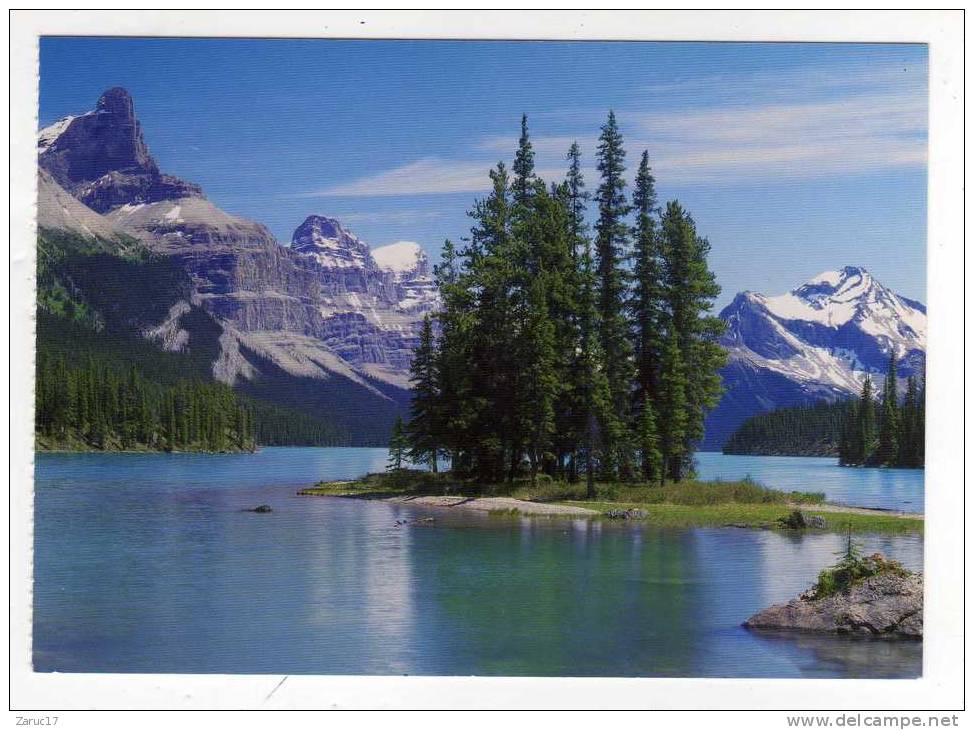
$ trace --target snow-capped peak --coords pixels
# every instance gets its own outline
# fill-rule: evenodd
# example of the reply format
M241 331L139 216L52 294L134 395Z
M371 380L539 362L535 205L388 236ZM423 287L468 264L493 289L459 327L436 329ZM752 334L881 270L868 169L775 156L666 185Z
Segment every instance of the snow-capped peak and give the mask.
M876 280L863 268L850 266L837 271L823 272L789 293L771 296L750 292L740 295L721 315L729 325L722 342L728 349L796 381L815 381L853 393L863 370L881 372L891 351L901 358L919 358L925 350L926 314L923 305L900 296Z
M411 241L400 241L374 249L371 254L380 268L391 272L397 276L414 271L425 255L419 244Z
M343 228L339 220L318 215L310 215L295 231L292 237L291 248L298 253L311 256L321 265L327 268L369 267L373 262L368 246L356 236Z
M817 323L830 327L840 327L863 314L864 310L889 309L900 309L905 305L904 300L880 284L862 267L848 266L839 271L826 271L810 279L802 285L788 293L776 296L753 295L776 317L782 320L797 320Z

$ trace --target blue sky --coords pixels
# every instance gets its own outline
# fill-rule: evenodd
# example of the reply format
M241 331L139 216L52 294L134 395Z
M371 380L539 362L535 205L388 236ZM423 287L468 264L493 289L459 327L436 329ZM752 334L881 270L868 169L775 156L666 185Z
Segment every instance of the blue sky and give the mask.
M459 239L470 230L466 212L487 188L489 166L512 157L521 113L528 113L540 175L550 180L563 175L565 150L577 138L587 159L589 187L597 185L592 158L599 129L609 108L616 110L633 169L643 148L649 149L661 200L679 198L712 244L711 265L724 289L719 307L743 289L780 294L823 270L860 264L903 295L925 301L926 211L927 49L921 45L680 43L605 43L43 38L41 44L39 125L91 109L102 91L118 84L131 91L150 148L163 170L199 184L220 208L266 223L282 242L312 212L336 217L374 247L400 240L418 241L436 259L444 238Z

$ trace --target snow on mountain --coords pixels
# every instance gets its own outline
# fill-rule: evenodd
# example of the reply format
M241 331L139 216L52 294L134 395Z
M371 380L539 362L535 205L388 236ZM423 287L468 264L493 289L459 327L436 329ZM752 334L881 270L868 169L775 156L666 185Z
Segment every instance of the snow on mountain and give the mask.
M428 257L417 243L408 241L400 241L373 250L372 254L380 268L393 274L394 279L401 289L401 296L397 306L399 311L419 317L434 310L439 302L439 294L434 281Z
M190 197L146 203L137 202L121 205L105 213L104 217L117 226L148 243L157 251L167 253L184 253L192 251L198 258L205 251L212 253L219 251L252 249L279 248L271 233L262 225L225 212L203 197Z
M774 297L757 295L771 314L779 320L796 320L816 323L837 328L854 320L859 328L894 345L900 358L926 338L926 310L920 305L900 297L879 283L864 269L857 267L847 267L841 271L824 272L792 292Z
M292 237L291 249L303 255L313 257L323 268L374 268L375 263L372 259L369 247L356 236L345 229L338 220L318 215L310 215L295 231Z
M752 414L788 405L847 397L857 393L867 372L876 375L885 372L891 350L898 356L900 378L923 371L925 361L926 307L890 291L861 267L848 266L838 271L826 271L786 294L771 296L743 291L719 314L728 327L721 341L730 358L722 373L726 395L708 419L706 448L719 447L740 423Z
M74 116L67 116L42 129L38 134L38 153L42 153L48 150L67 129L73 120L79 116L88 116L93 112L89 112L85 114Z
M398 277L415 270L421 258L426 258L419 244L411 241L398 241L372 250L372 256L380 268L392 272Z

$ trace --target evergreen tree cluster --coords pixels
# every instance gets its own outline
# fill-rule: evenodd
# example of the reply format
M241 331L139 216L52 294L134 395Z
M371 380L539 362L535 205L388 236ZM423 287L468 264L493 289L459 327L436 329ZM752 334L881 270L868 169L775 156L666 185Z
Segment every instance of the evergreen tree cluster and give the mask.
M823 401L816 403L782 408L750 417L734 433L723 446L723 454L810 456L838 456L840 443L846 423L855 414L856 400L850 399L832 403Z
M881 398L877 404L871 377L867 374L855 409L850 409L843 428L839 450L840 464L847 466L887 466L905 468L923 468L925 461L925 379L908 376L905 394L901 402L897 390L897 361L895 353L891 353Z
M183 380L171 386L161 386L145 379L134 366L122 375L104 361L90 356L80 365L69 366L63 356L52 357L42 351L38 354L36 389L36 427L39 435L60 444L82 443L93 448L229 451L252 450L255 444L252 412L237 401L232 389L220 384Z
M300 411L242 395L238 392L237 397L253 416L253 435L255 443L264 446L345 446L353 443L349 437L331 423L313 417Z
M704 413L715 405L721 393L718 372L726 356L717 342L724 324L708 312L720 290L706 262L710 244L698 235L693 219L676 200L658 207L648 153L642 153L632 194L627 191L624 142L613 113L602 127L596 162L601 181L592 197L585 190L579 146L573 143L567 154L568 170L564 181L548 185L536 175L526 117L522 119L520 140L510 172L502 161L489 172L493 190L469 211L474 225L462 250L447 240L435 274L444 304L434 320L425 322L412 365L413 400L408 432L411 460L435 467L437 454L449 455L455 471L492 483L542 473L574 481L584 473L593 494L595 480L677 481L691 474L695 444L702 438ZM589 201L594 202L595 221L591 229L586 218Z

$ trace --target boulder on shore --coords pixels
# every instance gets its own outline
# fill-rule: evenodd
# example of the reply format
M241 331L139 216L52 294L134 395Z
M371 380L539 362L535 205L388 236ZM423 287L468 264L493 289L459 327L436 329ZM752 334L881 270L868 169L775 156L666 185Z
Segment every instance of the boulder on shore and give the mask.
M800 510L793 510L787 517L779 518L778 522L781 527L789 529L805 529L809 528L824 529L826 526L826 522L821 516L809 515Z
M881 573L862 580L847 591L816 599L813 591L808 591L786 604L774 605L759 612L744 621L744 627L755 629L780 629L890 638L921 639L923 631L923 575L913 573L901 575L893 573Z

